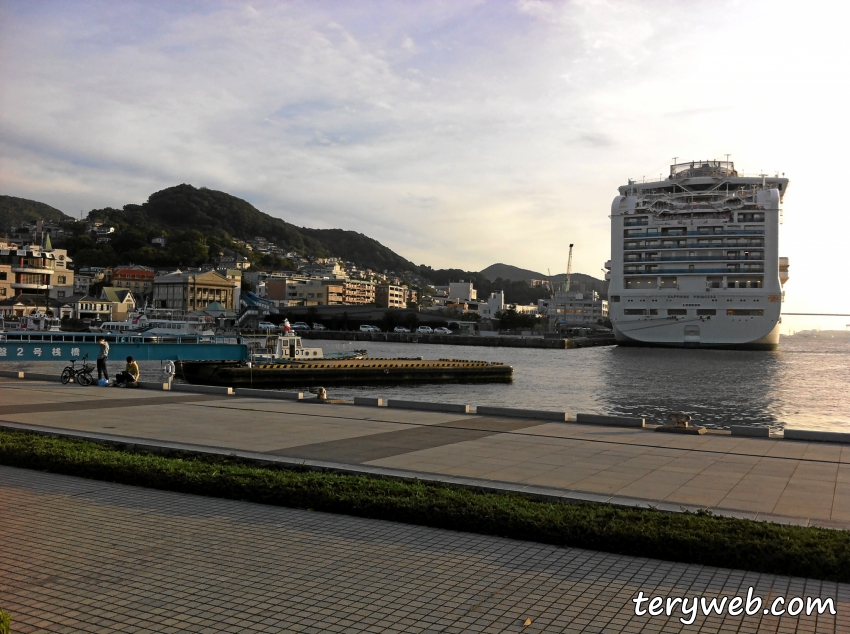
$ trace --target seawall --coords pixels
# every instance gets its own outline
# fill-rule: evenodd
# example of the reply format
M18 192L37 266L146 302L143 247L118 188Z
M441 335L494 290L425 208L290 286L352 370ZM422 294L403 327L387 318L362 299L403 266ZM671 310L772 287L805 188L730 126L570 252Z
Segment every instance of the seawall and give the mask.
M572 339L511 336L485 336L424 334L410 333L383 333L351 331L297 331L303 339L382 342L397 343L409 343L495 347L562 349L580 348L616 344L613 335Z

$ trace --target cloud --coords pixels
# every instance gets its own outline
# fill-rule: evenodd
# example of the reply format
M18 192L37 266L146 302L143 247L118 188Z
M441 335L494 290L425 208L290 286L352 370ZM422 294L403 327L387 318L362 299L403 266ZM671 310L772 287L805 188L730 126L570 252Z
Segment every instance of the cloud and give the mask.
M499 260L542 271L562 260L564 243L576 242L576 268L593 272L609 257L608 208L617 187L630 176L665 172L669 156L719 156L727 152L744 168L778 167L788 173L804 202L802 182L819 179L803 156L835 157L816 140L829 137L841 148L846 135L840 93L848 72L815 59L844 59L848 48L835 20L821 26L815 13L793 4L641 2L615 0L419 3L234 3L221 1L205 3L6 2L0 8L0 180L4 193L34 198L68 211L138 202L154 191L183 182L239 193L263 210L305 226L338 226L370 234L415 262L480 269Z

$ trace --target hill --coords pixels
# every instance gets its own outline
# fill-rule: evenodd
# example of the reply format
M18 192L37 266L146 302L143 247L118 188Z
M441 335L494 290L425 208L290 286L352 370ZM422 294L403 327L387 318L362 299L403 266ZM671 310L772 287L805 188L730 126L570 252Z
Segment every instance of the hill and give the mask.
M338 229L313 229L301 228L260 211L246 201L223 192L182 184L155 193L142 205L125 205L122 210L111 209L93 210L88 217L112 224L118 229L132 229L146 235L153 231L199 231L205 236L220 239L232 238L246 240L261 236L282 248L313 256L335 256L351 261L360 266L380 270L388 269L397 271L416 270L415 265L378 242L360 233Z
M25 221L49 220L54 221L67 221L73 219L60 211L46 204L32 200L10 196L0 195L0 232L6 233L12 227L20 224Z
M480 271L481 275L491 282L499 279L516 281L541 280L547 280L556 286L563 284L566 278L566 274L562 273L554 275L543 274L535 271L524 269L514 266L501 263L496 263ZM604 295L607 283L603 280L581 273L571 273L571 285L585 284L587 289L596 291Z

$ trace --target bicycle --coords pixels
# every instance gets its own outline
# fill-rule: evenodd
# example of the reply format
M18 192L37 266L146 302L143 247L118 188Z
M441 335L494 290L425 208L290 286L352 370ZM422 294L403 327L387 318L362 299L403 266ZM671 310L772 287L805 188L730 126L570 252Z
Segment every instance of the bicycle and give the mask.
M83 367L78 369L75 366L75 360L70 360L70 365L63 369L60 378L62 384L67 384L70 382L75 382L82 386L89 386L94 383L94 379L92 373L94 366L87 364L88 353L81 360L83 363Z

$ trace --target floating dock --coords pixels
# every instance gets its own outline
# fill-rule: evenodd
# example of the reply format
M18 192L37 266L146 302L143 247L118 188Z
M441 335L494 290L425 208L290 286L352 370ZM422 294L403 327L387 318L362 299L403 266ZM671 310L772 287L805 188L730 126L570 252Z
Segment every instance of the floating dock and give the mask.
M176 376L189 382L211 385L276 388L281 387L314 385L318 386L429 382L508 382L512 381L513 367L502 363L468 360L442 359L435 360L366 358L353 360L318 359L314 361L258 364L248 365L237 362L182 361L177 363Z

